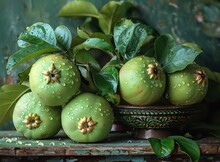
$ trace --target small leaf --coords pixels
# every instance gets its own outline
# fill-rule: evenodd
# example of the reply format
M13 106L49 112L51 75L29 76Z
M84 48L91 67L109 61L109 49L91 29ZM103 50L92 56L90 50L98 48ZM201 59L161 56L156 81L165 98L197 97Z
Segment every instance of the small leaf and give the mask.
M165 60L167 59L165 59L171 48L176 45L175 39L174 39L172 35L168 34L163 34L165 35L160 35L155 41L154 46L156 54L156 56L158 59L161 65L163 65Z
M84 42L81 44L80 44L73 49L73 53L77 53L80 50L90 50L91 48L94 49L98 49L103 51L107 53L112 52L113 50L113 46L104 40L99 38L90 38L88 39Z
M83 91L96 93L97 91L97 89L92 78L91 73L91 69L90 71L91 67L88 65L78 64L78 68L81 74L82 78L81 86Z
M110 1L102 7L100 12L99 19L99 25L102 30L105 34L111 34L112 32L113 27L116 23L118 21L124 16L126 12L132 5L130 2L122 2Z
M15 84L11 84L9 85L5 85L0 88L0 122L0 127L8 121L12 119L12 115L13 113L14 107L19 98L24 94L30 90L27 86Z
M58 26L55 30L55 35L58 42L62 47L64 47L65 50L69 50L71 46L72 40L72 35L70 31L66 26L62 25Z
M192 162L198 162L200 158L200 150L198 144L194 141L190 139L183 136L170 136L170 138L173 138L175 142L179 145L180 150L185 153L189 156Z
M93 68L96 70L100 70L101 68L100 66L94 57L89 51L82 50L78 52L75 56L76 62L82 64L88 64Z
M117 56L113 56L109 62L107 62L107 63L103 68L103 69L107 67L111 66L115 67L119 69L123 66L123 64L122 60L118 59L118 57Z
M76 1L69 2L64 5L61 9L58 14L58 16L69 17L75 18L80 17L91 17L98 18L99 14L98 10L97 9L91 2L85 1L80 1L74 0Z
M56 37L53 29L49 24L40 22L38 22L26 28L27 30L19 35L18 41L19 40L20 40L24 41L17 44L23 47L25 47L31 44L42 44L42 42L47 42L48 44L56 46L57 40L56 42Z
M77 34L80 38L85 39L86 39L90 38L89 34L84 30L85 29L81 27L77 27Z
M168 52L169 53L164 53L164 60L162 60L162 68L163 68L165 72L170 73L184 69L186 66L194 62L195 59L202 51L196 44L190 43L191 44L187 43L189 44L176 45L171 48Z
M166 157L170 155L174 149L175 145L174 140L172 138L166 137L168 138L157 139L159 138L150 138L148 139L150 143L150 144L154 151L156 155L157 155L162 158Z
M31 69L32 66L30 66L30 67L26 69L22 72L18 74L19 80L19 82L20 84L24 82L25 81L27 81L29 77L29 73Z
M91 38L98 38L103 40L108 43L112 45L111 36L105 34L100 32L96 32L91 34Z
M60 51L60 49L58 49L55 47L45 42L43 43L45 44L37 45L30 45L24 48L22 48L9 57L6 67L8 73L14 68L19 65L30 59L32 59L36 57L47 53L52 52Z
M99 72L92 72L93 79L95 84L102 96L106 97L107 100L113 102L114 104L118 104L120 99L118 95L117 96L118 79L118 71L115 67L111 66L107 67L106 67Z
M119 40L119 36L120 36L122 32L130 26L134 24L133 23L131 20L127 19L122 19L121 21L117 22L115 26L114 27L114 33L113 31L114 41L117 49L117 44L119 43L118 40Z
M132 25L127 28L119 35L118 42L119 43L115 44L116 46L116 48L121 56L126 60L128 60L136 56L140 49L147 39L149 35L148 35L146 27L144 24L137 23Z
M108 67L104 69L103 69L98 73L93 73L93 78L96 85L99 90L103 92L111 92L115 93L117 92L118 78L118 70L114 67Z

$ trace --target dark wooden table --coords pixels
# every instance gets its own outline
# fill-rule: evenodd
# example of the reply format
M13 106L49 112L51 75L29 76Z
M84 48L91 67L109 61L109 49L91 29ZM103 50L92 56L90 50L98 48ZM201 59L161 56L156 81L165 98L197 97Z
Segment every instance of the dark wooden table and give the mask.
M77 143L68 138L62 131L60 132L53 138L45 140L30 140L23 137L15 131L0 131L0 158L2 162L27 161L70 161L103 161L126 161L133 161L137 162L146 161L189 161L188 157L177 149L173 152L171 156L164 159L161 159L155 155L147 139L138 139L132 138L129 134L125 133L111 133L107 139L99 143ZM201 150L202 157L200 161L220 161L220 139L212 137L207 137L197 141Z

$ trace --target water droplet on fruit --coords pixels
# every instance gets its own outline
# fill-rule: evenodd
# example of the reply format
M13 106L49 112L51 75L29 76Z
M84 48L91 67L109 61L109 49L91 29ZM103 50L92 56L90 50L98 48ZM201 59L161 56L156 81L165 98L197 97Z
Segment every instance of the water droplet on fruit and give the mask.
M49 112L49 109L47 108L44 110L47 112Z

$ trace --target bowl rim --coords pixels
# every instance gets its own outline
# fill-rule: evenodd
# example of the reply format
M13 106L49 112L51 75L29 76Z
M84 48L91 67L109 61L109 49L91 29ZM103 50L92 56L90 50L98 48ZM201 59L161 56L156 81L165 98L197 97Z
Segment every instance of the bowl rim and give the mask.
M116 105L112 105L113 108L120 109L132 109L153 110L178 110L176 109L180 110L189 109L187 110L192 109L200 109L204 107L206 105L203 103L197 103L199 104L187 105L182 106L178 105L148 105L142 106L134 105L122 104Z

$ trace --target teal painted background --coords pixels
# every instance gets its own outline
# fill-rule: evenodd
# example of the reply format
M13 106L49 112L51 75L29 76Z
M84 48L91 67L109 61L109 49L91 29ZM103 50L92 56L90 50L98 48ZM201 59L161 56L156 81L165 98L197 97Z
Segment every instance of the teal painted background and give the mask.
M219 51L220 43L220 2L212 0L141 0L132 1L137 5L137 14L141 15L141 19L158 30L161 33L169 33L173 35L179 43L188 41L197 43L204 51L198 58L198 62L203 65L207 66L213 70L220 72L220 55ZM63 24L70 28L73 35L76 33L76 27L83 21L57 17L56 15L63 5L70 0L21 0L17 1L13 0L0 0L0 85L7 83L15 82L13 75L17 75L15 71L11 75L7 75L5 67L7 62L7 58L18 49L16 41L18 36L26 27L31 25L36 22L47 22L54 28L59 25ZM108 0L89 0L93 2L99 10Z

